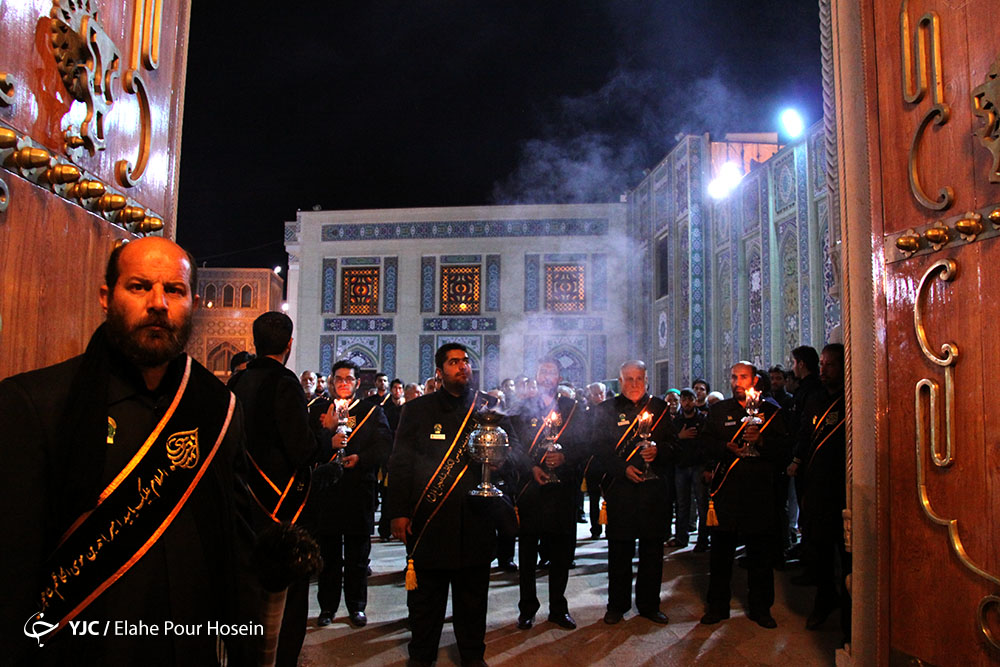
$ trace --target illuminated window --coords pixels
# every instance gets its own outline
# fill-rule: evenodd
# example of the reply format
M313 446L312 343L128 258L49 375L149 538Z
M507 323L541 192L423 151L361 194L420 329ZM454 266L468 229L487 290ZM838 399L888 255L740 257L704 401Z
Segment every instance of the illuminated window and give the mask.
M344 267L342 274L342 315L373 315L378 313L379 279L379 267Z
M441 314L470 315L478 315L480 311L480 266L441 266Z
M245 285L241 288L240 307L243 308L252 308L252 289L250 285Z
M550 312L577 312L584 311L586 307L585 292L585 269L583 265L547 264L545 268L545 292L546 310Z
M230 308L234 306L235 296L235 288L231 285L225 285L223 289L223 307Z

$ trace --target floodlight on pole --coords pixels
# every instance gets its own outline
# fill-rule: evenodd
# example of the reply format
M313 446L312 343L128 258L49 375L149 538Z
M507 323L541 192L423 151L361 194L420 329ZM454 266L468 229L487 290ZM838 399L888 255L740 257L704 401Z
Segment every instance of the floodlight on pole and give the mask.
M791 139L795 139L802 135L805 129L805 123L800 113L793 108L787 108L780 113L779 119L784 134Z

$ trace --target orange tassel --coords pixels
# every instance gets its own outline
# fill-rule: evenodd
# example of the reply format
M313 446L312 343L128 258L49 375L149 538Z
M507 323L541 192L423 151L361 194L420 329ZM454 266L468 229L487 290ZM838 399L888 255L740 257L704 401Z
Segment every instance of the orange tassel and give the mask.
M607 506L606 501L602 499L599 515L598 523L602 525L608 525Z
M706 525L710 527L714 527L719 525L714 505L714 500L709 500L708 510L706 518Z
M515 504L514 508L515 516L518 528L520 527L520 520L518 507Z
M405 577L405 590L410 591L417 589L417 580L413 560L411 557L407 562L407 567Z

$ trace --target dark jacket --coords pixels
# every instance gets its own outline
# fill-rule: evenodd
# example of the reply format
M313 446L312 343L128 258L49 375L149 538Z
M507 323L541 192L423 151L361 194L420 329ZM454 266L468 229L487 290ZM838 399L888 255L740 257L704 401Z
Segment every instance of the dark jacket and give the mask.
M620 394L597 406L594 424L596 455L600 459L605 472L602 488L607 505L608 537L614 540L641 538L663 539L670 519L667 476L669 466L665 461L675 440L674 428L670 417L664 413L668 408L664 401L654 396L644 395L636 404ZM634 428L621 447L616 450L616 445L636 416L644 409L652 413L654 428L652 438L657 444L657 457L650 466L660 478L640 483L631 482L626 475L627 466L643 469L643 460L638 452L632 455L635 448Z
M78 481L83 471L77 467L66 469L65 462L71 459L72 436L64 429L63 418L72 403L84 400L82 392L96 390L89 378L78 376L85 357L76 357L60 364L5 379L0 385L0 502L5 509L3 547L0 551L0 635L4 664L188 664L215 656L215 638L135 637L73 637L67 627L50 640L43 638L43 648L22 632L29 615L38 611L43 563L66 529L65 519L90 510L93 504L58 507L51 501L60 495L61 480ZM77 621L127 619L159 624L168 619L177 623L249 618L235 607L241 591L248 591L253 581L246 576L253 537L246 520L248 499L236 477L243 468L243 421L238 405L223 439L194 492L153 547L77 617ZM157 392L149 392L135 368L115 361L106 398L95 397L105 431L96 444L110 450L94 481L93 499L121 469L120 461L131 459L160 418L179 385L185 354L171 364ZM187 391L197 387L200 393L225 398L225 386L194 361ZM108 415L119 423L111 445L105 443ZM215 442L201 442L202 452L207 452Z
M314 534L338 534L371 535L373 528L378 466L388 457L392 444L392 436L382 410L376 402L364 401L356 404L350 411L352 433L344 450L344 456L357 454L360 458L354 467L344 468L338 482L327 485L322 483L322 475L316 474L305 512L305 526ZM332 431L322 428L318 417L327 411L331 403L329 399L321 398L314 401L310 408L310 423L321 443L319 456L320 466L337 465L329 462L335 454L331 444Z
M556 403L561 420L562 433L558 440L566 463L553 471L561 482L538 486L531 471L547 450L543 422L553 407L543 407L541 399L536 397L522 403L512 421L520 439L519 456L514 459L518 478L514 486L521 533L536 534L553 532L575 536L577 508L576 498L580 485L581 462L588 457L587 436L587 419L585 410L569 397L557 397Z
M253 462L280 488L300 469L310 466L315 462L318 451L318 441L310 427L304 392L295 374L278 361L261 355L250 362L231 388L243 406L247 428L247 451ZM257 514L257 529L268 525L262 512ZM255 475L252 464L250 475Z
M703 466L708 459L704 437L704 432L707 425L707 414L695 408L693 416L687 418L682 411L676 414L673 419L674 427L677 433L686 428L693 427L697 429L697 437L685 439L678 437L674 448L673 459L675 466L680 467Z
M705 436L711 459L717 463L710 491L720 529L753 533L765 533L774 530L774 513L773 491L775 474L781 470L790 456L791 441L779 407L771 400L761 401L759 417L767 424L762 426L761 440L757 447L761 456L740 458L726 447L726 443L732 440L743 425L742 419L748 414L734 397L715 403L710 409Z
M796 457L800 459L797 474L801 478L800 521L804 530L809 534L831 540L836 539L842 532L842 510L846 507L845 438L845 406L843 393L831 395L824 390L822 394L814 393L805 405L796 450Z
M389 480L384 509L392 519L403 517L411 518L417 504L459 432L473 399L479 404L497 405L497 399L471 389L457 398L442 389L404 404L389 463ZM465 453L460 460L467 467L459 482L439 505L437 512L424 531L419 544L414 551L415 541L423 526L414 525L407 546L416 568L449 569L488 564L494 557L496 541L496 524L493 506L503 499L473 497L467 493L481 482L481 466ZM509 420L505 419L500 423L512 445L517 446L517 435ZM458 446L464 445L464 439L460 439Z

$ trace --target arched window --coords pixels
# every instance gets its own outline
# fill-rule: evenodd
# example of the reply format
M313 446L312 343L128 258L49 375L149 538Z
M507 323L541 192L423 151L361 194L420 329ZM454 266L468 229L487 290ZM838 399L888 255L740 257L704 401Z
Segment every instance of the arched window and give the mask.
M205 287L204 296L205 301L207 306L209 304L216 305L217 295L217 289L214 284L210 284Z
M238 348L228 341L224 341L211 350L207 357L207 368L212 371L215 375L226 378L229 374L231 358L238 352Z
M245 285L241 288L240 307L243 308L252 308L252 289L250 285Z
M230 308L234 307L235 295L235 290L233 286L227 284L223 289L223 307Z

